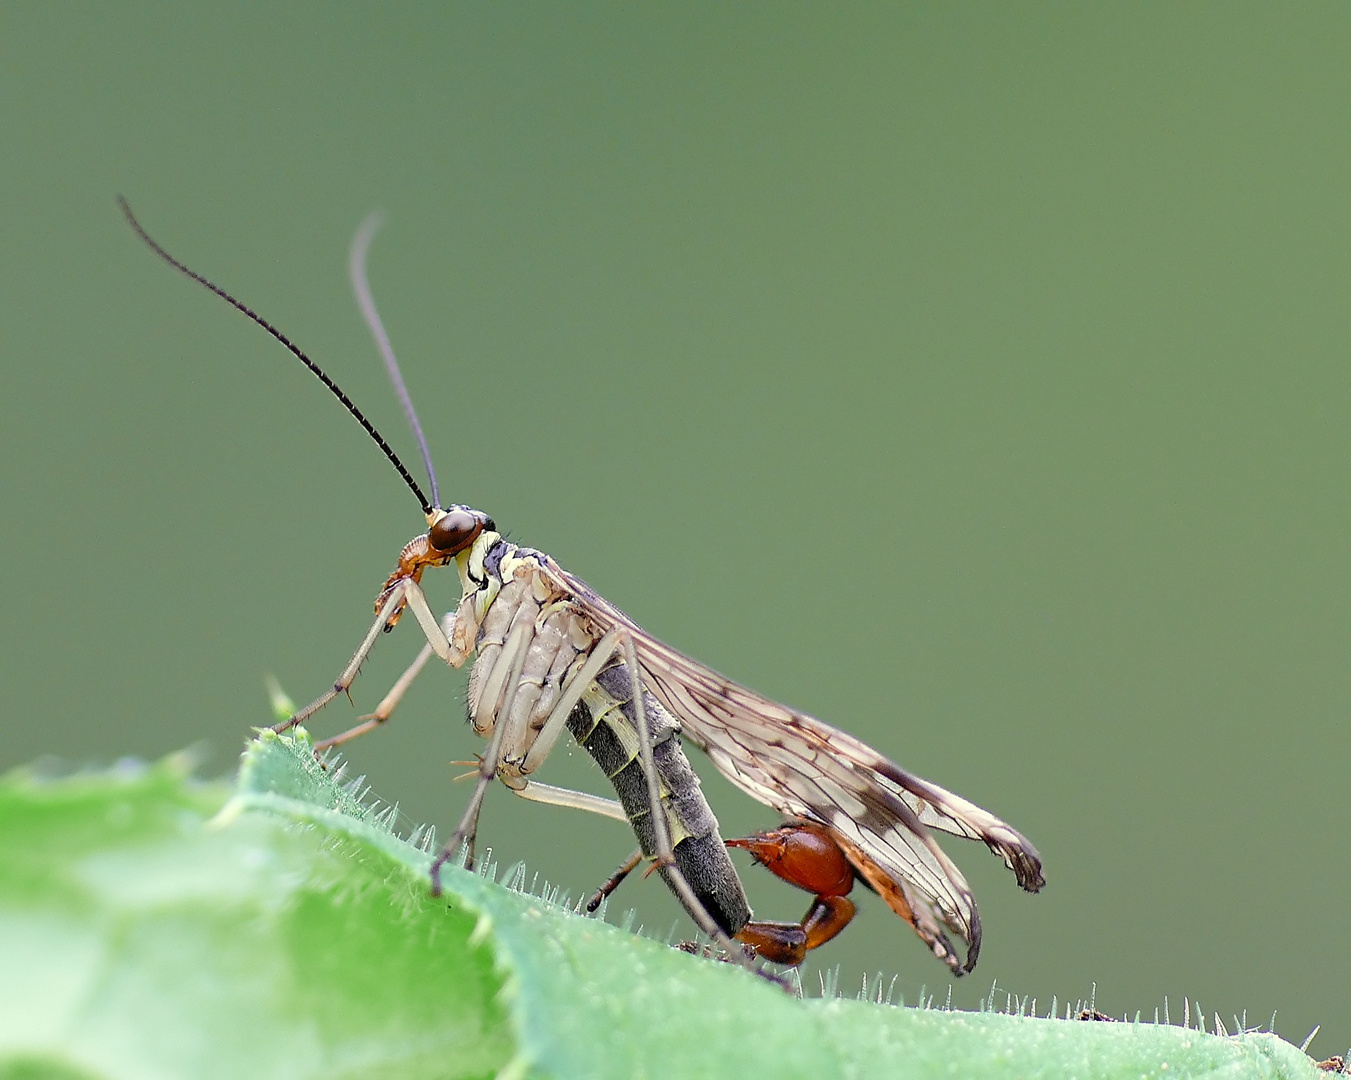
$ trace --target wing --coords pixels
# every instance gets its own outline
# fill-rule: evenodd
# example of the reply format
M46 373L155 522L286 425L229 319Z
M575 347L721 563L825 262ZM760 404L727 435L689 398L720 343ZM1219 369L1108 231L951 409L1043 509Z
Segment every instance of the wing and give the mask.
M644 684L682 723L684 735L701 748L723 775L753 798L789 816L813 821L830 829L858 872L957 975L974 967L979 951L981 932L976 902L961 872L936 843L930 828L984 842L1015 874L1021 887L1035 893L1044 883L1038 852L1024 837L1000 819L959 796L908 773L863 742L815 718L769 700L660 642L584 583L553 564L571 594L584 605L602 633L618 625L632 633ZM968 943L965 963L958 957L943 929L948 929Z

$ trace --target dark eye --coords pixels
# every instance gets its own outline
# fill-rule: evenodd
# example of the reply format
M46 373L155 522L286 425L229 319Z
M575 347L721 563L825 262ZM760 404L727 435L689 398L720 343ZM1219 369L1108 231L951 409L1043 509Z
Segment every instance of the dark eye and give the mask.
M429 543L438 551L450 554L456 554L470 546L480 533L483 527L483 519L467 510L457 508L449 511L430 528L428 535Z

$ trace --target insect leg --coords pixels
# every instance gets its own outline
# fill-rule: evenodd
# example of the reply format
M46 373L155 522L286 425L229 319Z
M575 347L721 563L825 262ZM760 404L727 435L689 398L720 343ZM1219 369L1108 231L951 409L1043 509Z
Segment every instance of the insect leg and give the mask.
M404 672L372 713L359 717L356 725L339 734L315 743L316 753L340 746L384 724L397 706L410 686L432 655L433 650L429 644L423 646L415 660Z
M406 579L403 585L403 593L409 608L411 608L429 644L435 653L448 664L457 668L463 664L465 657L459 654L449 641L449 634L453 626L453 620L445 630L436 619L419 584L411 579Z
M511 705L514 700L525 661L533 619L522 617L523 608L518 608L512 620L507 637L484 679L471 720L474 731L485 735L491 723L505 724L511 715ZM480 659L471 678L471 705L473 701L473 680L479 677L485 653L480 651ZM511 653L512 641L519 635L528 635L519 639L519 653ZM499 709L499 701L505 689L507 699ZM503 744L510 750L513 740Z
M509 787L513 793L530 801L585 811L626 823L628 819L621 804L617 801L590 794L529 780L521 788Z
M439 852L430 869L433 896L440 896L440 868L457 854L462 843L469 842L471 853L481 806L487 790L495 777L509 726L510 707L532 634L532 620L526 619L515 622L497 661L509 670L511 682L508 686L508 698L496 724L481 762L474 790L464 813L455 831Z
M335 682L328 690L285 721L273 727L273 731L280 733L304 722L339 695L348 690L381 633L387 627L389 618L396 616L405 604L412 609L432 650L451 666L459 667L465 659L450 644L447 634L437 622L419 585L410 578L399 582L392 588L380 608L374 621L354 655Z
M340 694L345 693L350 686L388 620L404 602L406 587L402 584L392 591L378 612L375 620L349 663L328 690L288 719L272 728L274 732L280 733L304 722Z
M643 856L643 848L639 847L632 852L620 865L616 870L598 889L587 902L585 909L588 913L594 913L606 898L613 893L642 860Z
M547 719L540 729L521 764L521 772L529 774L540 766L564 730L568 718L584 694L619 648L620 631L616 628L605 634L592 650L584 664L569 681Z
M398 705L433 653L433 647L429 641L423 647L414 661L399 678L373 712L359 718L357 725L333 737L315 743L315 750L321 752L342 745L384 724ZM454 612L449 612L443 617L441 625L443 632L448 638L453 631L456 616Z

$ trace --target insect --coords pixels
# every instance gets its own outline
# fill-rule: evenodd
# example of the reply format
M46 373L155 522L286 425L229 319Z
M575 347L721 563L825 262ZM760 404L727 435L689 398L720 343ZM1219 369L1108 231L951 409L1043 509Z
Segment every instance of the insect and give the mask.
M364 427L417 498L428 527L405 546L375 603L376 618L350 661L329 690L277 728L301 724L349 687L377 639L410 610L427 642L374 712L318 747L337 746L384 723L432 655L457 668L474 656L468 691L469 722L487 741L466 810L432 866L433 891L439 892L439 870L467 845L471 857L482 802L494 778L528 799L605 814L631 822L641 846L597 895L602 897L647 854L700 929L737 957L733 937L766 958L792 963L839 931L854 914L846 895L856 879L878 893L956 975L973 969L980 951L981 927L974 897L960 871L933 838L933 830L984 842L1032 893L1045 884L1038 852L1020 833L979 806L911 774L849 734L741 686L659 641L545 553L507 541L487 513L456 503L442 509L427 447L360 269L372 231L364 226L353 249L353 281L427 465L433 495L430 501L382 436L334 382L279 330L165 251L145 232L123 199L121 206L132 228L158 256L250 317L310 369ZM783 828L724 843L678 738L694 742L732 784L786 817ZM754 922L724 844L745 848L772 872L816 896L800 924ZM619 802L543 784L532 776L568 729L612 778ZM454 564L464 592L456 610L437 620L420 586L424 571ZM967 945L962 959L948 934Z

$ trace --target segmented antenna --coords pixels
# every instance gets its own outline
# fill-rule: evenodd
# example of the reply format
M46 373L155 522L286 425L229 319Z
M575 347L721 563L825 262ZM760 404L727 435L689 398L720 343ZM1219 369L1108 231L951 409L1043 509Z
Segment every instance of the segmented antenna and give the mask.
M382 216L378 211L371 214L360 226L354 238L349 257L349 275L360 308L384 361L387 372L419 447L430 482L433 505L440 507L438 483L428 445L399 367L392 345L384 328L366 277L365 260L370 245L382 223Z
M131 227L153 252L174 268L221 298L258 325L281 344L308 368L355 418L366 432L376 443L415 495L424 514L430 514L434 508L427 500L422 490L385 439L338 385L279 330L228 293L188 267L167 252L144 230L124 197L118 196L118 202Z

